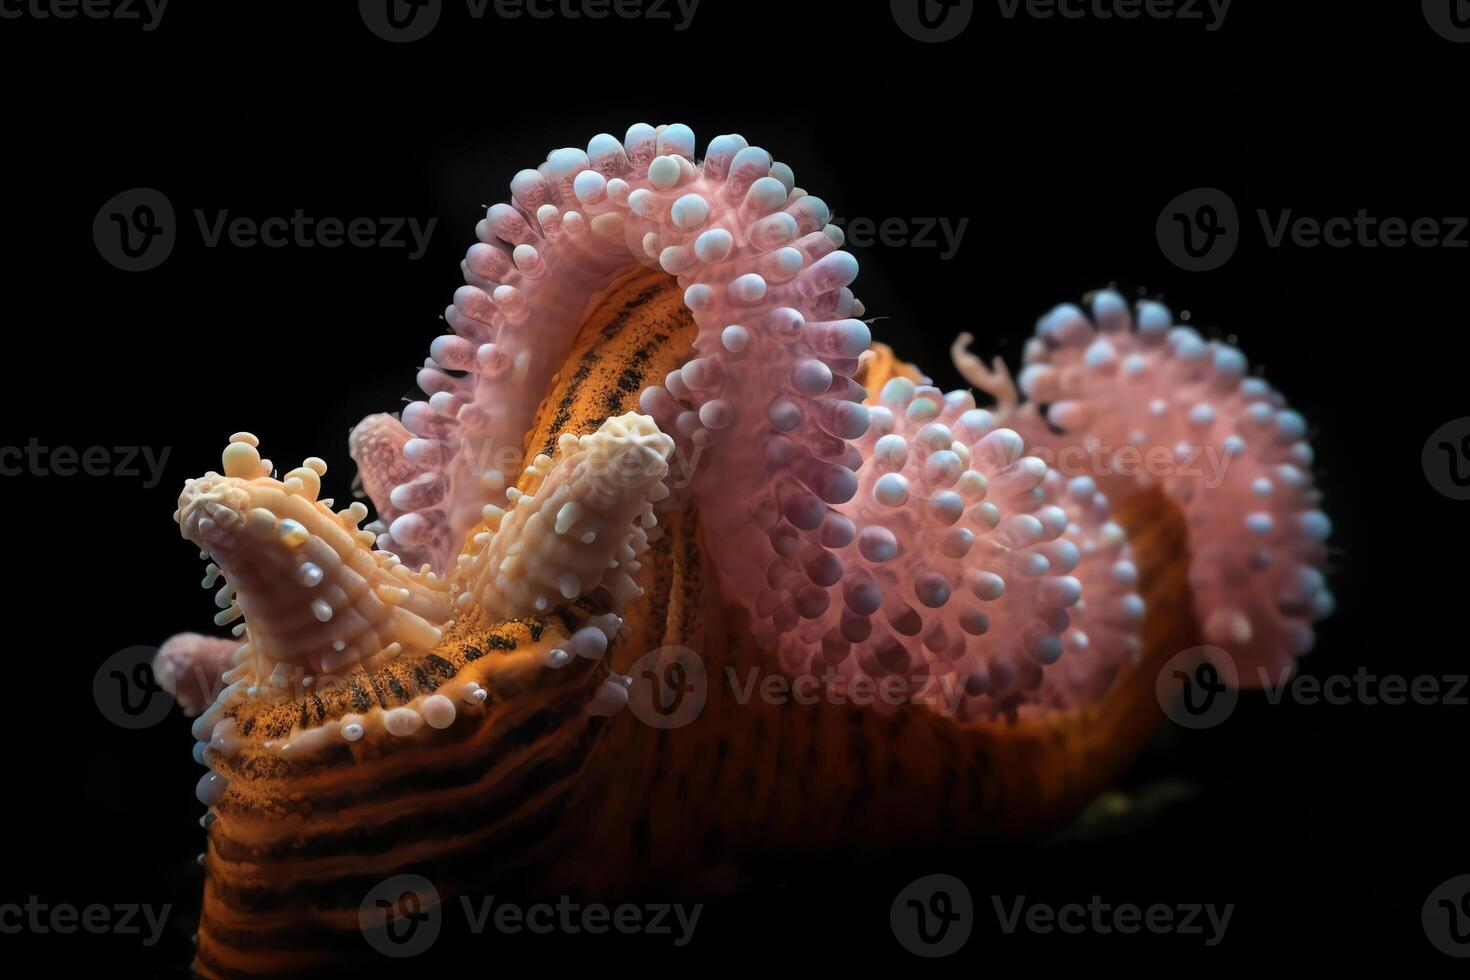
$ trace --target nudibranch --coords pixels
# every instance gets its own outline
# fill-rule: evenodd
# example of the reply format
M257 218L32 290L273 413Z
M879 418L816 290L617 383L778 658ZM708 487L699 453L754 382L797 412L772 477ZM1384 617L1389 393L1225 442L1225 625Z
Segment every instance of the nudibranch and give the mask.
M186 482L175 519L203 555L227 640L186 633L161 648L157 672L194 720L209 848L196 968L208 976L305 970L343 953L334 936L357 932L363 894L390 874L422 873L440 900L510 877L536 888L597 892L745 856L942 836L951 845L1056 826L1116 776L1161 716L1153 680L1169 656L1206 643L1243 686L1291 667L1332 605L1323 577L1329 521L1318 507L1306 424L1231 346L1177 323L1164 305L1105 289L1042 316L1017 379L955 342L955 366L992 404L940 389L874 339L851 287L858 268L824 202L797 186L792 169L737 135L716 136L700 159L689 127L634 125L621 141L604 133L513 176L510 202L490 206L462 263L464 278L417 380L427 397L359 424L348 441L368 506L321 498L326 463L315 457L280 473L248 431L231 436L219 470ZM630 665L694 657L705 669L704 709L676 730L641 723L628 711ZM834 697L738 700L724 679L728 669L813 679ZM838 695L863 683L896 685L902 703L863 706Z

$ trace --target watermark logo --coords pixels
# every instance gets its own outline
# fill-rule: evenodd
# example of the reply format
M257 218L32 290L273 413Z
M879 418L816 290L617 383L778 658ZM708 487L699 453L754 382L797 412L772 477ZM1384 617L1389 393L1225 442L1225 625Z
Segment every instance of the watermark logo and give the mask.
M895 897L890 909L890 923L896 939L909 952L925 958L939 958L953 954L963 947L968 940L974 925L973 903L968 888L959 878L945 874L933 874L914 880Z
M1470 874L1453 877L1440 885L1426 898L1421 914L1422 924L1427 938L1439 950L1449 956L1460 958L1470 958Z
M628 673L631 683L629 691L629 707L636 717L653 728L666 730L684 727L698 718L705 706L708 695L708 679L703 659L693 650L680 646L670 646L656 649L645 654L634 663Z
M409 43L426 37L437 25L443 10L443 0L359 0L359 9L363 22L374 35L391 43Z
M427 878L416 874L403 874L387 878L368 891L359 908L359 926L366 941L378 952L393 958L407 958L426 952L437 940L442 924L442 911L437 889Z
M1465 0L1422 0L1422 7L1425 18L1430 27L1439 35L1447 40L1457 43L1470 43L1470 3Z
M99 209L93 224L94 241L100 255L117 269L129 272L148 271L162 264L171 254L177 238L177 225L172 204L163 193L153 188L139 187L123 191L111 198Z
M894 21L903 32L914 40L926 43L938 43L951 40L959 36L969 24L974 14L974 0L890 0L890 8Z
M158 684L153 669L153 661L158 648L150 646L133 646L117 652L106 659L95 673L92 685L94 700L101 714L115 725L128 730L139 730L153 726L168 716L175 699Z
M1240 239L1240 228L1236 208L1230 197L1219 189L1206 187L1183 192L1166 204L1156 220L1156 235L1159 246L1165 257L1182 270L1198 272L1209 271L1220 267L1234 254Z
M1224 722L1234 710L1238 697L1238 678L1233 660L1223 649L1211 646L1196 646L1175 655L1161 669L1156 679L1156 696L1167 717L1183 728L1204 730Z
M1436 429L1426 442L1421 453L1421 463L1427 480L1436 491L1453 500L1470 500L1470 417L1461 417L1448 422Z

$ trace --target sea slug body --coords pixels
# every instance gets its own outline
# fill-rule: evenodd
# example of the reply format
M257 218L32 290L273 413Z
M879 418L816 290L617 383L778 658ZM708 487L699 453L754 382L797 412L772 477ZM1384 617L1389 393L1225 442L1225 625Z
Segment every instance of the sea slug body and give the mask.
M1311 624L1333 608L1323 575L1329 526L1313 484L1307 425L1228 343L1206 340L1153 299L1131 306L1110 287L1042 316L1017 380L955 343L956 367L993 405L966 390L943 392L877 342L852 287L858 270L826 203L799 187L792 169L738 135L715 136L700 158L689 127L638 124L621 139L602 133L512 177L510 202L489 207L462 264L463 279L417 379L425 398L361 422L348 445L371 505L324 500L321 458L280 473L248 431L230 437L218 469L185 484L175 516L183 535L203 552L224 638L176 636L160 650L157 673L194 719L209 842L197 969L210 976L312 968L331 954L333 936L358 929L358 901L369 884L410 868L430 876L442 900L511 874L547 887L610 888L643 874L669 876L707 859L922 834L972 841L1062 822L1131 758L1159 715L1151 673L1168 656L1205 641L1242 686L1291 666L1312 644ZM685 656L691 650L711 680L703 713L675 732L640 724L628 711L635 664ZM815 679L834 696L870 684L898 684L902 704L736 704L718 679L726 666ZM1126 470L1123 452L1158 450L1147 473ZM648 833L673 808L680 826Z

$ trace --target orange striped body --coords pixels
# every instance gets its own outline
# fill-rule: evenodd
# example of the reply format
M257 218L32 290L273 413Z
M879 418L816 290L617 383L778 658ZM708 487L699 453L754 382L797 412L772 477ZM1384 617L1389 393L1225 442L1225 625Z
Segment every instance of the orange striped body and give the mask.
M1184 521L1160 494L1126 501L1116 518L1129 532L1148 609L1143 660L1093 707L1018 721L963 724L912 703L882 710L819 698L811 704L736 696L742 684L780 674L770 656L756 645L744 616L722 600L694 510L676 495L642 564L644 595L625 610L626 634L605 660L579 660L556 672L541 669L541 655L596 605L585 599L545 617L492 623L477 611L459 617L432 654L354 670L344 688L275 705L233 708L241 733L285 736L304 721L399 704L451 678L475 677L490 695L449 729L408 738L339 743L298 759L249 748L219 763L230 789L213 810L197 968L211 977L311 970L368 952L357 933L362 895L384 877L409 870L431 878L441 897L482 893L512 880L526 890L602 895L656 880L698 889L703 870L744 859L819 852L859 859L872 839L945 839L949 847L1054 828L1113 780L1161 717L1152 681L1162 660L1199 642L1189 608ZM685 360L695 328L672 280L642 271L617 283L581 332L546 394L525 444L527 457L552 450L562 432L587 433L604 419L636 408L639 393ZM589 703L609 669L626 674L654 651L677 647L693 651L705 670L707 699L699 715L682 728L656 729L628 710L609 718L588 714ZM872 392L905 367L880 350L862 379Z

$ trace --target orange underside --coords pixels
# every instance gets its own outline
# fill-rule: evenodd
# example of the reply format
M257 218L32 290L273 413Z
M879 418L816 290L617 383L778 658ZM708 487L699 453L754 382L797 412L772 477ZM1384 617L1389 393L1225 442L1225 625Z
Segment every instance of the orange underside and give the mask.
M205 974L240 975L306 969L359 947L354 884L437 858L447 867L476 870L440 884L442 893L486 887L508 866L549 892L612 894L642 882L675 880L696 889L705 870L750 858L820 853L860 859L878 841L943 841L946 848L1056 828L1115 779L1161 718L1152 680L1165 659L1199 642L1189 606L1185 525L1178 510L1155 492L1123 501L1115 517L1129 531L1147 607L1143 663L1123 674L1108 697L1090 708L1016 723L958 723L919 705L880 710L848 704L736 697L739 684L775 673L774 660L754 644L743 614L722 601L692 508L666 516L644 564L645 596L624 612L630 636L612 652L612 670L634 674L634 698L645 675L692 651L705 670L707 699L699 715L683 727L657 729L629 710L603 722L579 711L603 669L582 669L584 684L535 691L518 707L514 697L492 708L453 752L485 740L492 759L461 787L422 789L400 779L382 784L374 813L443 812L447 799L485 808L485 820L451 832L449 820L427 821L422 836L375 842L368 854L342 853L342 831L367 818L351 804L313 811L307 805L332 776L263 780L260 787L231 784L244 797L294 824L291 848L230 861L232 834L244 834L243 824L222 815L213 828L198 967ZM550 451L561 432L587 433L608 416L636 409L638 393L687 359L695 330L673 281L659 273L639 271L614 286L585 326L548 391L526 443L527 456ZM297 906L301 863L316 855L320 875L342 877L342 888L311 891L310 910ZM913 371L879 345L860 379L874 391L890 376ZM512 647L528 640L523 622L494 627ZM477 637L456 629L444 656L454 659ZM533 713L542 723L534 740L520 741ZM328 828L337 854L321 858ZM539 761L549 778L526 779Z

